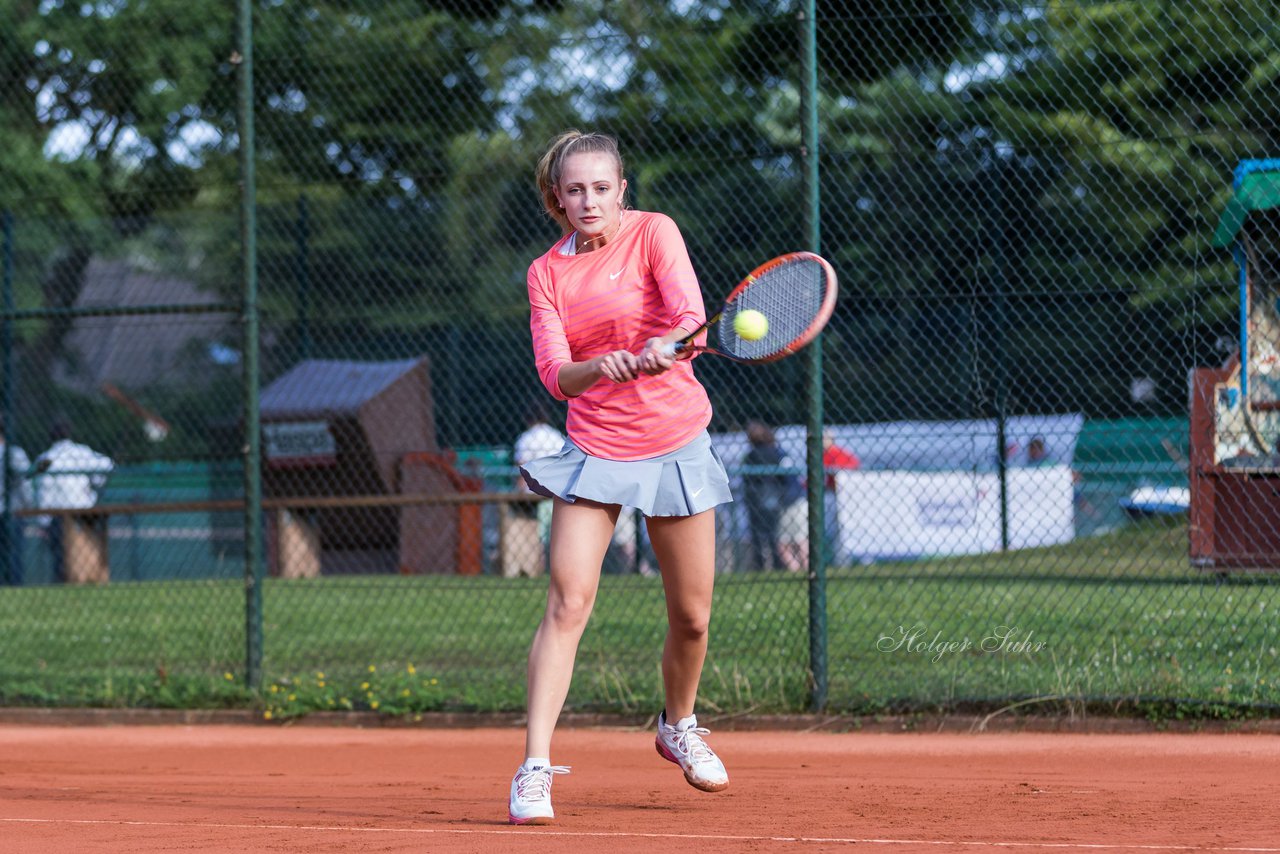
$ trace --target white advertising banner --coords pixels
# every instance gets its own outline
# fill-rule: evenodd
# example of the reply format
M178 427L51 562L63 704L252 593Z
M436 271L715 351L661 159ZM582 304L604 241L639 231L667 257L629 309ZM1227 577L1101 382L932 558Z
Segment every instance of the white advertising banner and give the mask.
M1000 484L995 472L857 471L837 472L837 562L997 552L1001 547ZM1066 465L1007 469L1008 546L1013 550L1069 542L1074 536L1074 510L1072 472Z

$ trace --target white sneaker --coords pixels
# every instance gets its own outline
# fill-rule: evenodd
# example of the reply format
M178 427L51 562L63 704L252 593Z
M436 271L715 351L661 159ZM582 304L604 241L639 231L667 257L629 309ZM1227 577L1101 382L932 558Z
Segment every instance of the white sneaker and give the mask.
M523 764L516 772L511 785L509 805L509 823L517 825L542 825L554 823L554 816L550 795L553 775L570 773L570 768L566 766L540 766L533 768L526 768Z
M705 742L703 736L710 734L708 729L697 727L696 717L691 715L674 726L667 725L664 710L659 717L656 745L658 753L666 759L680 766L688 783L703 791L713 792L725 789L729 783L727 773L722 762Z

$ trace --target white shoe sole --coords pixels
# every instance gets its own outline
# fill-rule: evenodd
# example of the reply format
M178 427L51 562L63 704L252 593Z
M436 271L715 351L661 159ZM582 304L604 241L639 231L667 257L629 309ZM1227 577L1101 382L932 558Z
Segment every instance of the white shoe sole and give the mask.
M511 825L549 825L554 823L554 816L533 816L525 818L520 818L509 812L508 820Z
M671 762L680 766L687 782L694 788L707 792L717 792L726 789L729 784L728 780L718 782L703 780L692 777L688 771L683 768L678 758L667 749L658 737L655 741L655 746L659 755Z

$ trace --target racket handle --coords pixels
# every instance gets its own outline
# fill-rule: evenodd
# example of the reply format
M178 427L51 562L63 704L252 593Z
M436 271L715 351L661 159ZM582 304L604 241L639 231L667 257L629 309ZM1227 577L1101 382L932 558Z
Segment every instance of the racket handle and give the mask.
M674 356L684 349L685 345L683 342L668 342L663 346L662 351L666 356Z

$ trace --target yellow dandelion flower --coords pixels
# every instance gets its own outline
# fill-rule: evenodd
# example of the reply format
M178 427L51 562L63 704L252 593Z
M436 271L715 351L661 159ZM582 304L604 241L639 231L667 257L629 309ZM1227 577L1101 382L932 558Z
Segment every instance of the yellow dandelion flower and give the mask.
M434 677L430 679L430 684L434 686L438 684L438 679Z
M370 704L370 708L373 710L377 710L379 707L379 702L377 701L372 701Z
M288 697L288 701L292 702L296 701L296 694L289 694Z
M232 673L228 672L224 672L224 679L231 682L234 678Z
M273 719L273 713L269 708L263 712L263 717L265 720L269 720Z
M411 662L407 667L407 672L412 675L416 673L416 668Z
M319 680L317 683L317 687L323 688L326 687L326 682L323 680Z
M276 693L280 690L278 685L274 684L273 683L270 687L271 694L272 693Z
M411 691L407 688L406 688L402 690L401 695L404 697L408 697L411 695Z
M370 687L370 683L366 681L361 683L361 690L363 690L367 691Z
M368 672L372 673L376 672L376 665L372 664L368 666Z

